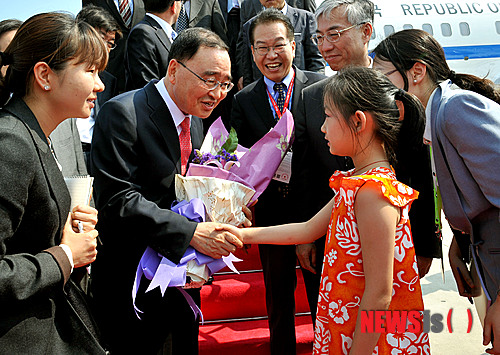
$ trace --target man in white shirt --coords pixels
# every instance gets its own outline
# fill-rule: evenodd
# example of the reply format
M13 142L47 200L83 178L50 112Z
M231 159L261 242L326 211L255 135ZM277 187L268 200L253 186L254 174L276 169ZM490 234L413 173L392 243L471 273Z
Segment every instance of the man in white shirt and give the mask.
M92 289L100 325L111 352L118 354L171 354L194 355L198 353L198 321L182 293L186 291L199 306L201 289L180 290L174 287L167 288L163 297L159 288L146 292L149 282L143 279L137 293L136 306L143 312L140 319L135 315L131 294L137 267L144 251L149 246L177 265L189 246L216 259L227 255L243 244L232 234L216 230L218 223L208 222L196 223L170 210L175 197L174 176L186 171L187 161L183 159L192 155L192 150L200 148L203 138L202 118L207 118L232 87L230 71L230 62L227 45L214 33L203 28L184 30L173 43L169 55L169 65L161 81L153 80L143 88L125 93L107 102L100 110L94 131L91 158L96 206L99 211L99 229L103 244L99 250L100 262L92 265L93 278ZM186 153L186 144L180 144L189 137L191 149Z

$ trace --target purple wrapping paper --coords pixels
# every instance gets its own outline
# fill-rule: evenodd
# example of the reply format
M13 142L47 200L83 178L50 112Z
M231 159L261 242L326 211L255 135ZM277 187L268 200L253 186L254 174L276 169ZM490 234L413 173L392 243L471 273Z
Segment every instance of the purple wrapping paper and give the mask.
M182 292L194 313L195 317L199 314L203 324L203 316L199 308L189 295L182 288L186 283L186 266L189 261L196 260L198 265L206 264L210 271L210 275L218 271L227 266L233 271L238 273L237 269L234 267L233 262L242 261L231 254L220 259L215 259L199 252L192 247L188 247L179 264L175 264L152 249L148 247L141 258L137 269L132 292L132 296L134 308L136 315L140 318L139 313L142 313L135 304L136 295L140 285L140 280L143 275L151 282L146 291L147 293L159 286L163 297L167 287L177 287ZM205 207L203 203L200 199L195 198L190 201L183 201L173 206L171 210L186 217L191 220L202 223L205 219Z
M294 126L293 116L287 108L282 117L270 131L249 149L243 147L238 145L237 151L239 159L239 166L233 165L229 171L215 166L194 164L190 163L186 176L207 176L216 177L227 180L236 181L257 191L249 204L253 203L267 187L277 169L291 144L291 139ZM212 148L217 152L226 140L229 134L225 128L220 117L210 127L201 149L202 152L206 152Z

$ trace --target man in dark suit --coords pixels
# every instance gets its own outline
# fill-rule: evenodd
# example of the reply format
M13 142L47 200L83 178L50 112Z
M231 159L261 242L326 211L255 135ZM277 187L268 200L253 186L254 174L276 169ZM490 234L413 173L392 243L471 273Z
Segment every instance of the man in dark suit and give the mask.
M99 229L103 244L99 250L100 262L93 265L93 293L100 325L111 351L120 354L198 354L198 321L181 291L174 287L167 289L163 298L159 288L145 292L150 282L143 278L136 299L136 305L142 312L138 320L132 304L131 291L140 257L148 246L177 264L189 246L217 259L243 245L234 235L214 229L219 225L212 222L195 223L169 209L175 199L174 176L185 172L188 158L193 152L185 147L200 148L203 138L201 118L208 117L232 86L230 74L230 62L226 44L215 34L209 30L197 28L184 30L172 44L166 76L161 81L153 80L143 88L122 94L107 102L100 111L94 132L91 155L91 165L95 180L94 184L96 203L99 213ZM199 306L200 289L185 290Z
M320 128L324 121L323 91L326 81L323 80L309 87L302 92L302 103L295 117L295 129L294 154L292 164L292 191L301 191L292 199L296 202L295 217L297 221L307 220L314 215L334 196L328 184L328 178L336 171L335 165L339 159L331 155ZM326 0L318 8L315 14L318 26L317 32L314 36L321 54L333 70L337 71L352 65L370 67L372 62L368 54L368 43L373 32L374 6L370 0L356 0L348 4L337 0ZM419 199L411 206L410 217L420 276L426 275L433 257L440 257L441 251L440 240L435 236L434 217L434 206L432 194L432 181L429 176L412 176L408 170L396 167L397 178L420 191ZM324 243L323 237L315 243L297 246L297 256L302 267L312 272L321 273ZM420 168L428 163L424 155L421 162L411 162ZM319 281L315 286L319 294Z
M126 40L131 29L143 19L145 15L143 0L82 0L82 6L93 4L102 7L112 15L115 20L120 26L123 37L122 41L117 41L116 48L110 53L107 71L117 78L117 88L118 92L124 92L126 83L125 74L125 65L124 67ZM131 13L129 22L127 24L124 19L120 14L118 4L123 1L128 1Z
M264 9L263 5L261 4L260 0L241 0L241 6L240 19L242 24L245 23ZM306 10L312 13L314 13L316 9L316 0L286 0L287 4L295 8L300 9ZM267 0L266 3L276 2L276 0Z
M146 15L142 21L132 29L128 37L125 58L126 80L126 86L127 90L132 90L141 88L153 79L160 79L165 75L168 65L168 55L173 40L176 34L173 31L172 26L177 20L181 7L181 1L177 0L144 0Z
M217 34L227 43L226 30L224 17L218 0L186 0L183 5L187 18L187 28L202 27L211 30ZM177 28L176 24L176 30L179 34L183 29Z
M249 29L254 59L264 76L237 93L234 98L231 120L231 125L237 130L239 143L244 146L250 147L269 131L276 123L286 106L293 114L300 104L300 94L303 88L324 78L323 74L303 71L292 65L295 52L294 30L290 19L277 9L268 8L256 16ZM295 246L259 245L259 249L266 288L266 303L270 330L271 354L283 354L290 355L296 353L295 329L295 311L294 292L296 284L296 265ZM284 180L272 180L256 205L254 214L256 226L265 226L293 222L288 182ZM283 161L290 163L289 152ZM285 162L278 170L287 168Z
M324 73L325 65L316 45L311 40L311 36L316 32L316 22L312 13L304 10L294 8L286 4L285 0L278 0L272 1L260 0L262 6L269 8L273 7L283 12L290 20L294 29L294 36L296 45L293 63L298 69ZM239 75L244 80L239 79L239 86L245 86L261 77L262 75L253 59L251 49L251 42L249 38L249 28L253 18L244 24L240 32L237 47L237 52L236 56L238 61Z

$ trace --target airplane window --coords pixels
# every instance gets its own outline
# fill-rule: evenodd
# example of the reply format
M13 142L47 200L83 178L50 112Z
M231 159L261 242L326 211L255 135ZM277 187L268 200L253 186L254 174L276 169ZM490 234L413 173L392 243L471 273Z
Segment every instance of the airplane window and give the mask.
M459 24L460 32L462 36L469 36L470 34L470 28L468 23L466 22L460 22Z
M394 27L391 25L385 25L384 28L384 33L386 37L395 32Z
M433 29L431 24L425 23L422 25L422 29L432 35L433 35Z
M496 29L496 31L499 35L500 33L500 21L496 21L495 23Z
M403 27L405 30L408 29L413 29L413 26L410 24L407 24L403 25Z
M450 37L452 34L451 25L448 23L442 23L441 25L441 29L442 35L446 37Z

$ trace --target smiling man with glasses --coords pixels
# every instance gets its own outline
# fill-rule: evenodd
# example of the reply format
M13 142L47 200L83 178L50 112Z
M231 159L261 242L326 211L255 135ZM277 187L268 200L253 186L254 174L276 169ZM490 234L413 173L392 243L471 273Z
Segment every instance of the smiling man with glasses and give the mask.
M237 131L240 144L249 147L263 137L276 123L286 107L294 114L300 103L301 89L326 77L322 74L301 70L292 64L295 56L296 44L294 37L294 29L289 18L276 8L269 8L259 13L252 22L249 29L252 55L258 69L264 76L244 88L234 96L231 124ZM263 268L266 291L266 303L269 320L271 354L295 355L296 351L296 342L294 322L295 312L294 291L296 283L296 259L295 246L259 245L259 252ZM291 206L291 198L288 178L271 181L255 206L255 222L258 227L293 222ZM278 171L280 175L291 175L286 168L291 162L291 154L288 153ZM317 296L313 303L316 307Z
M260 3L263 8L274 8L279 10L291 20L293 31L293 39L295 42L295 50L293 60L293 64L302 70L324 73L325 66L317 47L311 40L311 36L316 30L316 22L312 13L304 10L295 8L291 6L284 0L260 0ZM255 17L253 17L242 25L237 45L236 52L238 79L238 87L241 88L262 77L263 73L260 72L257 64L254 60L252 45L253 44L249 35L249 29ZM246 1L242 4L242 12L244 7L251 4Z

